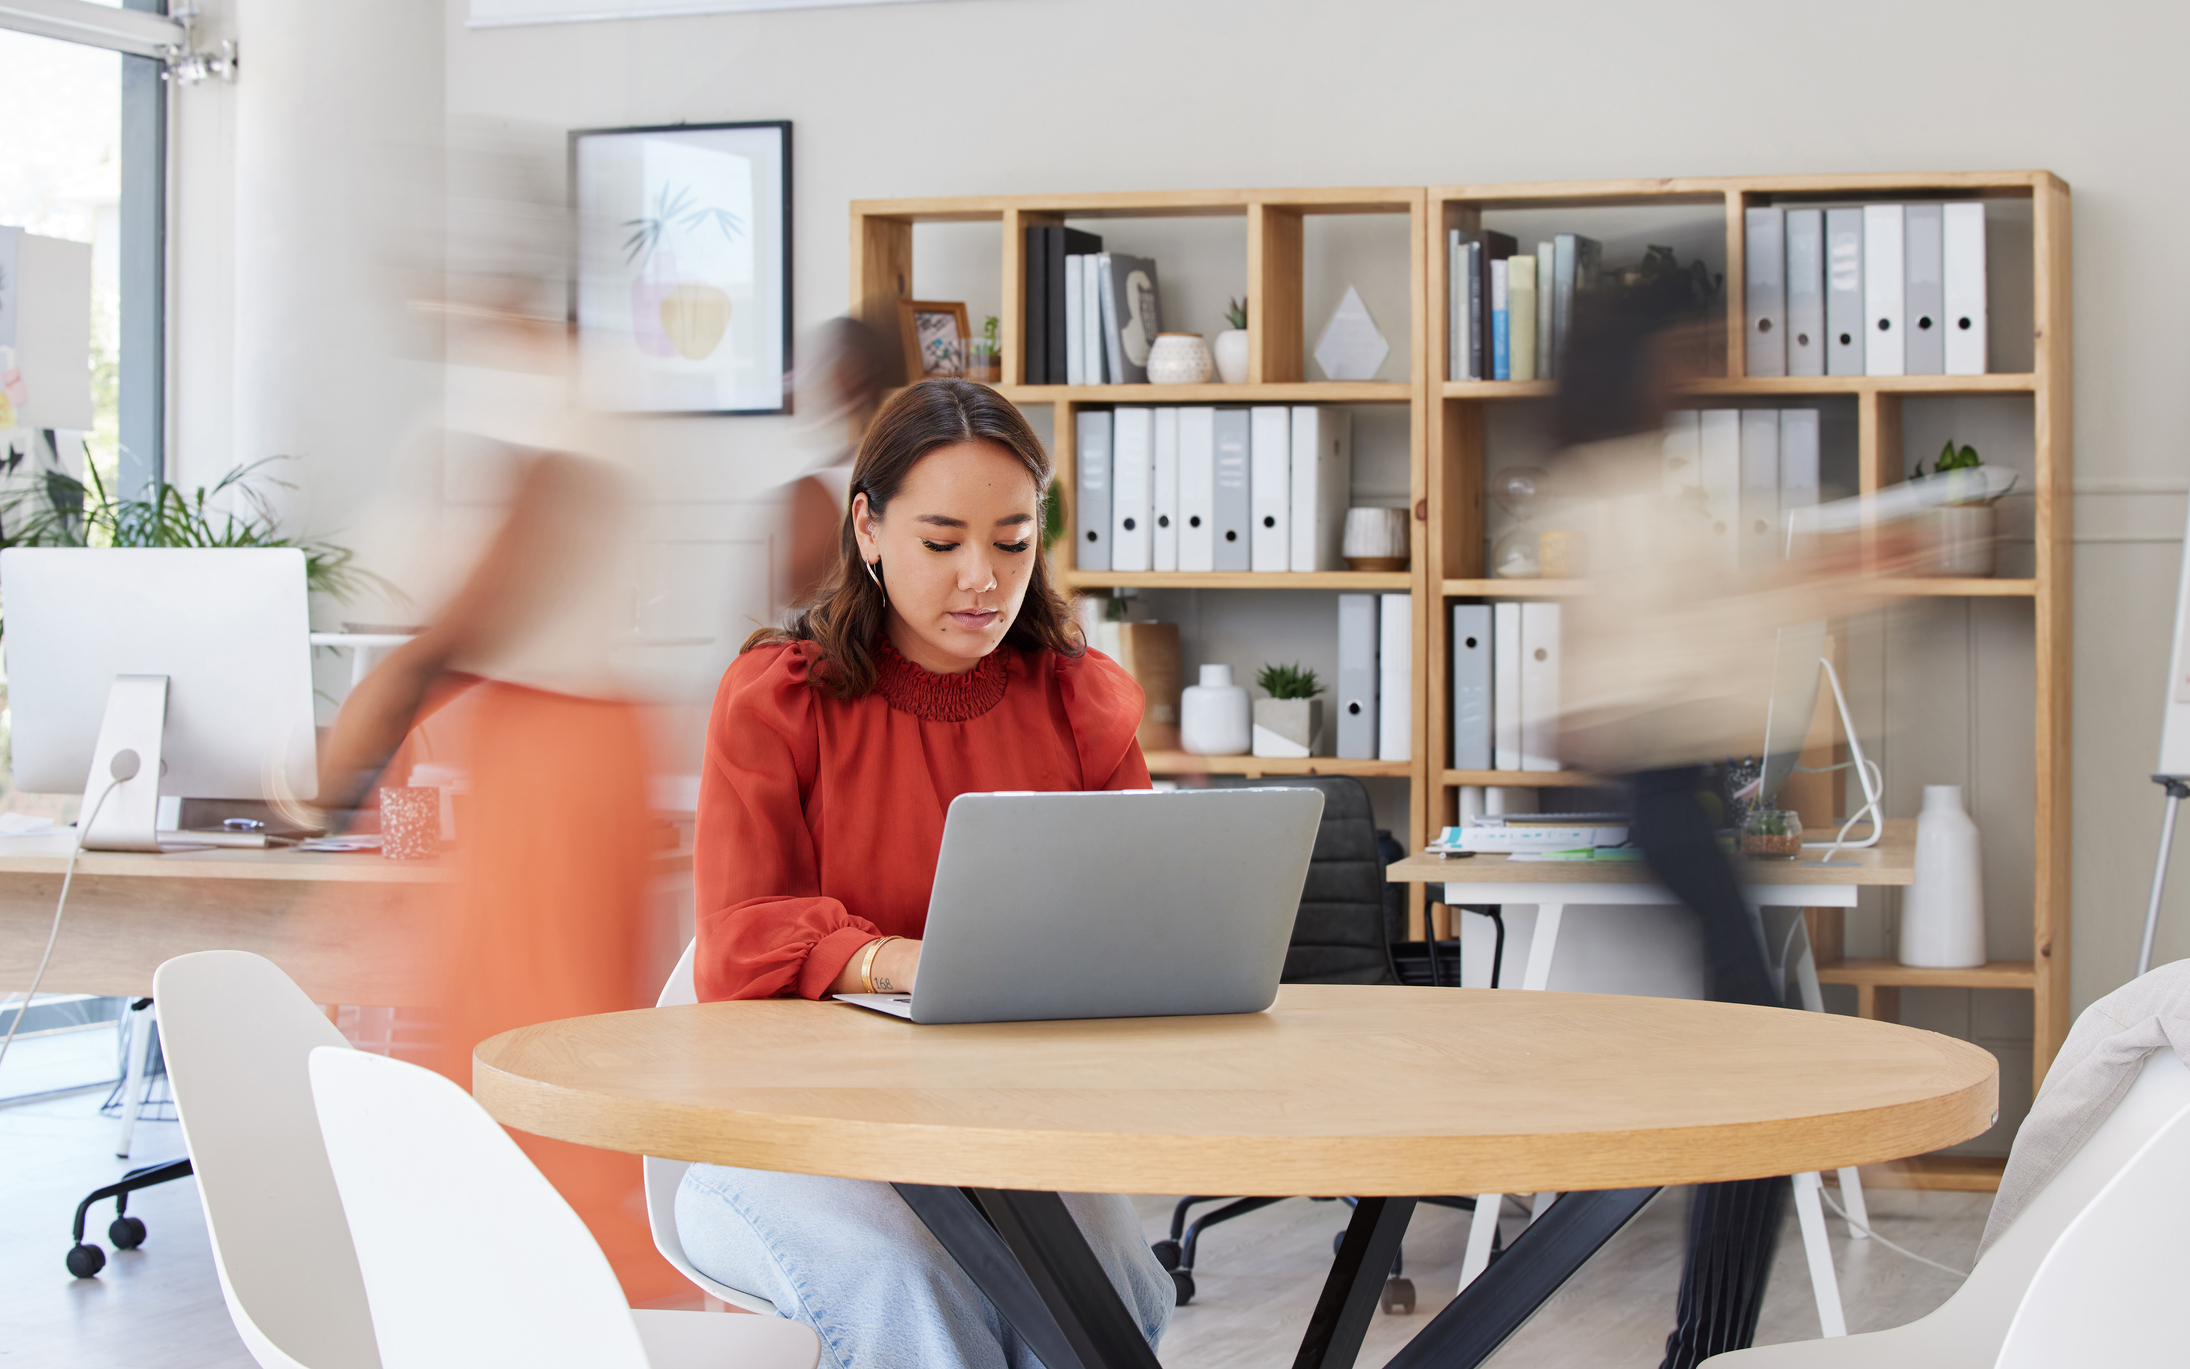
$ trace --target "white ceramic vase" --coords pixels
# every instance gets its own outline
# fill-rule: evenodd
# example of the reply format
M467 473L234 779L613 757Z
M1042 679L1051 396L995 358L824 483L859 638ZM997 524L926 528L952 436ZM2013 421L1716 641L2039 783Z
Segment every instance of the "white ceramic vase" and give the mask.
M1985 964L1986 955L1980 838L1975 824L1964 809L1960 785L1926 785L1917 827L1913 882L1902 898L1898 958L1906 966L1930 968L1967 968Z
M1180 709L1181 749L1192 754L1223 756L1248 754L1251 743L1251 707L1247 689L1234 684L1230 665L1205 664L1200 667L1199 684L1182 690Z
M1231 329L1218 333L1213 344L1214 361L1221 380L1228 384L1243 384L1247 381L1249 365L1249 335L1245 329Z
M1213 365L1209 349L1198 333L1161 333L1148 354L1147 369L1148 383L1164 385L1205 383L1210 379Z

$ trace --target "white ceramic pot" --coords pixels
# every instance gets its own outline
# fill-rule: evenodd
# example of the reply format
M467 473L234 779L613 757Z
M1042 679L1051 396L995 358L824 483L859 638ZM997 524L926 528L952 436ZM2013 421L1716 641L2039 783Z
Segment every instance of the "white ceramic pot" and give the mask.
M1219 333L1214 340L1213 350L1216 369L1223 382L1229 384L1242 384L1247 381L1249 366L1249 335L1245 329L1231 329Z
M1205 664L1200 667L1199 684L1182 690L1180 710L1181 749L1192 754L1223 756L1248 754L1251 742L1251 711L1247 689L1234 684L1230 665Z
M1209 349L1198 333L1161 333L1150 350L1146 368L1149 383L1165 385L1206 383L1212 375L1213 363Z
M1980 838L1975 824L1963 808L1961 786L1927 784L1917 828L1913 883L1902 898L1898 958L1905 965L1928 968L1967 968L1985 964L1986 955Z
M1409 552L1408 510L1374 507L1353 507L1347 511L1342 537L1342 554L1353 570L1401 570L1407 568Z
M1321 701L1317 699L1263 699L1252 704L1252 742L1254 756L1269 758L1306 758L1312 755L1321 727Z
M1984 504L1966 504L1930 509L1921 516L1916 532L1920 547L1919 574L1948 577L1991 577L1997 572L1997 516L1995 506Z

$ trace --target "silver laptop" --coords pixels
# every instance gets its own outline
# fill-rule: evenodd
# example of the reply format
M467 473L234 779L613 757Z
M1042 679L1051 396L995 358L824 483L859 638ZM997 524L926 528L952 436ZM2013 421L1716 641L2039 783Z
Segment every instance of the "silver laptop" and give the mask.
M910 994L845 994L846 1001L927 1024L1260 1012L1273 1003L1324 805L1321 791L1306 788L961 794L948 809L914 989Z

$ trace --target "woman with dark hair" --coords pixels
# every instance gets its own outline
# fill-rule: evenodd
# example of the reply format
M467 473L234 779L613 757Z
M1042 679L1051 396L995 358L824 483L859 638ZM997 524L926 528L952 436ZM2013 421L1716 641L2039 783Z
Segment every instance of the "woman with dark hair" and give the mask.
M835 571L815 601L784 628L756 633L724 676L709 726L695 846L698 997L705 1000L911 989L918 972L921 937L946 811L960 792L1149 788L1148 770L1134 739L1143 700L1137 684L1110 659L1084 649L1039 547L1051 463L1021 414L991 389L945 378L910 386L870 423L856 458ZM676 1203L680 1237L695 1266L720 1282L764 1296L820 1334L838 1365L1033 1366L1031 1352L886 1183L694 1165ZM1153 1346L1176 1296L1122 1196L1067 1195L1066 1202Z

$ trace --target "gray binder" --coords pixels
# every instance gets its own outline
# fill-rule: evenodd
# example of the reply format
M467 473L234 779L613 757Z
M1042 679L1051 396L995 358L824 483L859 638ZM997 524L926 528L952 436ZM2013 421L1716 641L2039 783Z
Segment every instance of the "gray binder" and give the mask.
M1452 715L1453 767L1462 770L1492 770L1492 610L1488 604L1460 604L1452 606Z
M1863 212L1860 207L1825 210L1827 375L1865 375Z
M1820 376L1825 375L1824 212L1813 208L1786 211L1786 338L1787 374L1791 376Z
M1745 250L1746 374L1753 377L1775 377L1788 375L1785 336L1786 317L1784 211L1776 208L1752 208L1745 211Z
M1074 563L1079 570L1106 571L1112 569L1112 448L1113 416L1109 410L1081 410L1077 416L1077 539Z
M1337 757L1351 759L1375 759L1378 754L1379 733L1377 713L1379 614L1377 594L1342 594L1338 596L1339 658L1337 712Z
M1943 206L1936 204L1911 204L1906 206L1904 231L1906 284L1906 374L1943 374L1945 369L1945 341L1943 235Z
M1246 408L1217 408L1214 417L1214 569L1219 572L1251 570L1250 415Z

